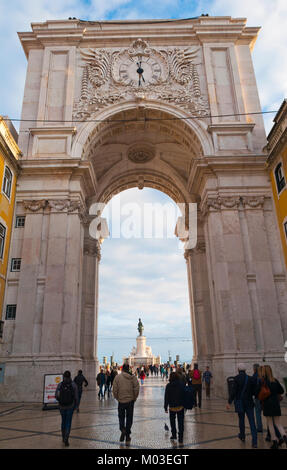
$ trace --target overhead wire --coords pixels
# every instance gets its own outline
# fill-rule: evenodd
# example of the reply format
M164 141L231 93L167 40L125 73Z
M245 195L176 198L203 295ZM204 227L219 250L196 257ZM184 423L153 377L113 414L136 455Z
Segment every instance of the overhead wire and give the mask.
M146 116L142 118L122 119L111 119L107 118L103 119L83 119L61 120L55 120L37 119L33 118L29 119L15 118L10 118L5 116L5 120L13 122L19 122L52 123L77 123L100 122L107 122L111 123L116 122L136 122L159 121L177 121L192 120L211 119L218 118L235 117L256 115L273 114L277 113L279 110L271 110L269 111L263 111L243 113L225 114L196 116L192 115L183 117L173 116L169 117L151 118Z

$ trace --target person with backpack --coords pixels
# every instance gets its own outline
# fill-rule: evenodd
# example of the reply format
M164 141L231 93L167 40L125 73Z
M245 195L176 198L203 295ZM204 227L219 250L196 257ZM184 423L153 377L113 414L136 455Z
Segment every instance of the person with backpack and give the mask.
M197 407L201 408L202 396L202 375L201 371L198 369L198 365L196 362L193 369L190 372L189 377L192 381L193 388L194 392L194 406Z
M261 402L263 410L263 414L266 418L269 431L271 436L272 443L271 449L277 449L285 442L287 448L287 439L285 430L281 422L281 412L280 401L284 393L284 389L276 378L274 378L271 366L267 365L259 367L258 372L258 376L260 380L260 388L258 392L257 397ZM281 435L281 439L278 440L275 431L274 424Z
M78 401L77 412L79 412L79 408L82 394L83 389L83 385L84 383L86 388L88 386L88 382L84 376L81 369L80 371L79 369L78 374L74 379L74 383L75 382L78 388Z
M243 442L245 442L245 415L247 415L252 436L252 447L257 449L257 431L255 423L253 396L257 396L258 390L258 386L254 378L247 375L246 372L246 368L244 364L240 363L238 366L238 375L234 377L232 387L226 408L230 410L231 403L234 402L235 412L237 412L239 420L239 431L238 438Z
M65 444L65 446L69 446L69 438L71 427L73 414L74 410L78 405L78 388L76 384L72 380L70 371L66 370L63 375L63 380L57 387L55 394L55 398L59 403L59 407L62 420L61 423L61 427L62 439Z
M177 440L176 420L177 418L178 428L178 438L179 444L183 444L184 424L184 411L185 389L185 385L176 372L172 372L170 375L169 382L166 386L165 390L164 403L164 409L167 414L169 408L169 414L171 429L172 434L170 440Z

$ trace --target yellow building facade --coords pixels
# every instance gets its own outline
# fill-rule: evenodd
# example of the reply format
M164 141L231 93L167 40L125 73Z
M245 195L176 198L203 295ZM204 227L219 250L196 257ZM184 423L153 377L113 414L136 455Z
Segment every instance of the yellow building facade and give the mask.
M270 175L274 200L278 221L282 245L285 259L286 266L287 268L287 100L285 99L282 104L274 119L274 124L267 138L268 142L267 147L268 154L267 165Z
M17 134L13 126L0 115L0 182L1 186L0 197L0 305L2 322L5 318L7 312L3 312L6 280L8 265L11 234L13 226L13 222L16 188L17 178L19 171L19 165L18 161L21 155L19 148L16 142L17 138ZM0 336L2 336L2 327L3 323L1 323Z

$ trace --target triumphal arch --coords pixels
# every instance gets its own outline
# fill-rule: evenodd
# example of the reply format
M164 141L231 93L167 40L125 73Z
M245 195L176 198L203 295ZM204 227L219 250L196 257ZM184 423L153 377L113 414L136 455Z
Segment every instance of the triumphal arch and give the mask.
M96 202L107 203L116 193L131 187L151 187L165 192L178 204L197 203L197 245L185 249L195 361L203 367L210 364L217 394L226 394L226 378L235 373L237 362L246 362L250 371L254 362L271 364L278 379L287 374L283 351L287 333L286 275L263 150L266 142L251 53L260 28L246 26L246 19L202 16L194 19L163 21L88 22L75 19L34 23L30 32L18 33L28 61L19 142L23 154L17 194L16 215L22 222L14 227L10 258L21 258L21 269L8 275L5 305L14 306L14 317L5 320L0 362L5 365L4 383L0 385L1 400L42 400L43 375L82 368L91 385L95 382L97 362L98 274L101 254L99 241L90 235L89 228L92 218L90 208Z

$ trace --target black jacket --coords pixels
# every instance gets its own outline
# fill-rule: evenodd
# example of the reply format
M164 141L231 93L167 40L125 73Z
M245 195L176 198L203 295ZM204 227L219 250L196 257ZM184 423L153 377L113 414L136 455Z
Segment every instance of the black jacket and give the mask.
M275 382L272 382L266 381L267 386L268 386L271 392L271 395L262 402L263 414L265 417L270 416L270 417L275 416L281 416L281 409L280 405L279 396L284 394L284 390L283 388L277 379L275 379Z
M80 391L82 389L83 385L84 382L86 387L87 385L88 387L88 382L84 376L82 375L84 374L78 374L74 379L74 381L78 387Z
M185 385L183 384L182 380L176 380L176 381L168 383L166 386L165 392L164 403L164 407L165 411L167 411L169 406L170 407L176 407L183 406L184 404L184 389Z
M258 387L256 379L252 377L246 375L245 371L240 371L238 375L234 379L232 388L228 402L230 404L234 401L240 400L243 389L245 382L247 376L248 378L246 388L242 398L243 405L244 409L254 408L254 402L253 397L258 395Z

